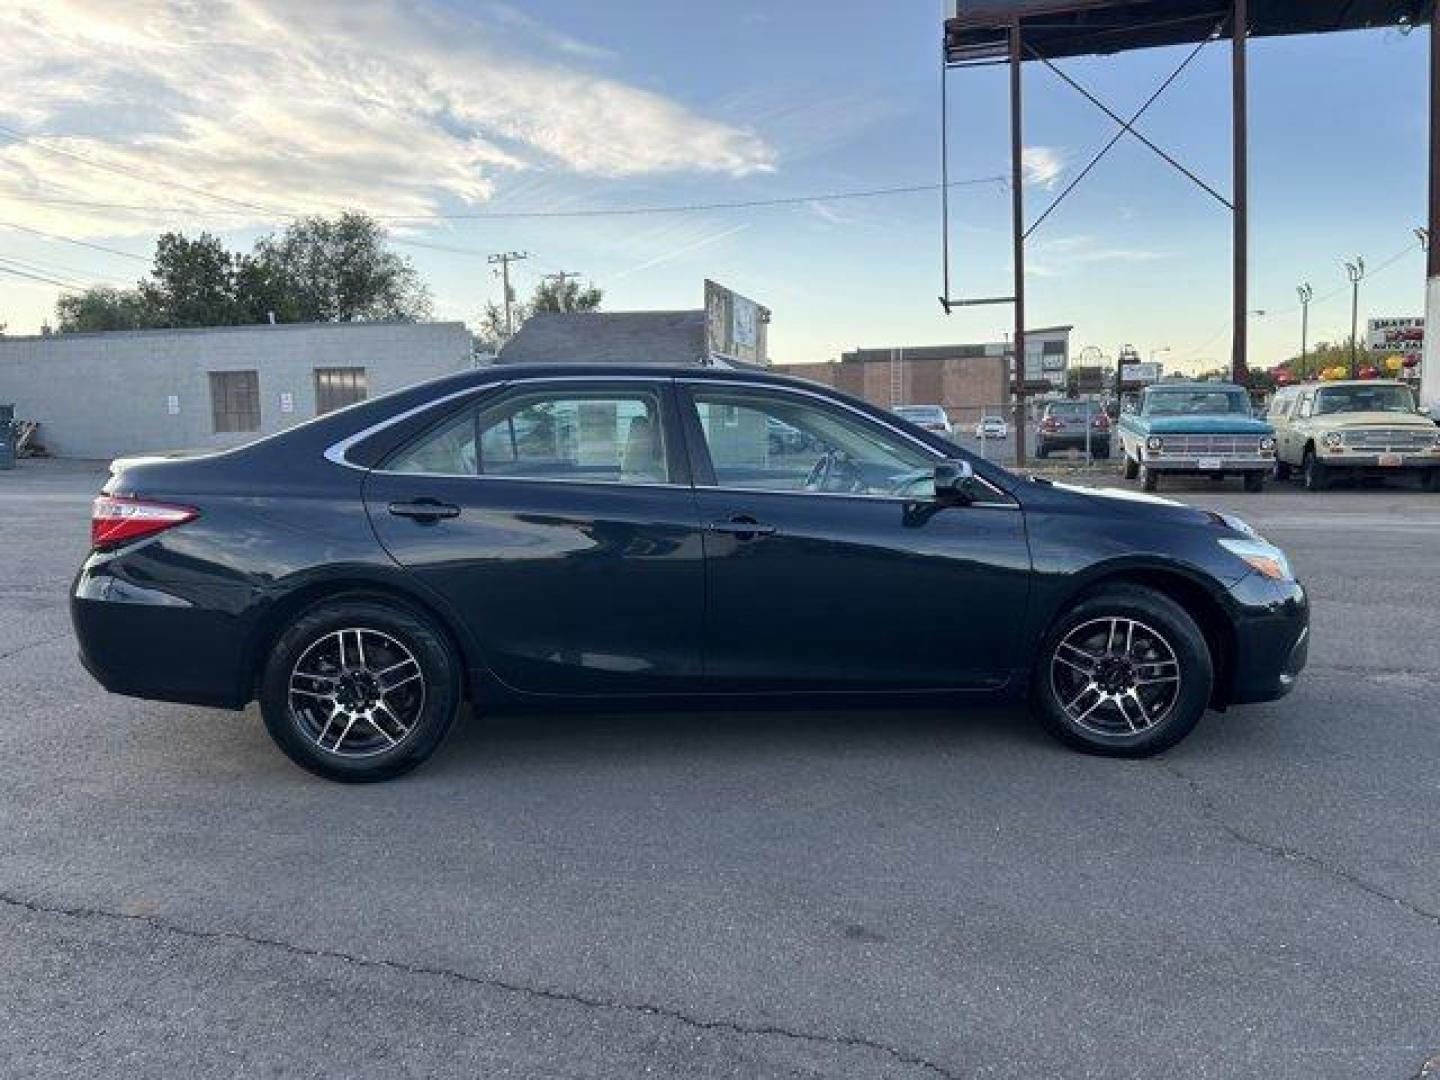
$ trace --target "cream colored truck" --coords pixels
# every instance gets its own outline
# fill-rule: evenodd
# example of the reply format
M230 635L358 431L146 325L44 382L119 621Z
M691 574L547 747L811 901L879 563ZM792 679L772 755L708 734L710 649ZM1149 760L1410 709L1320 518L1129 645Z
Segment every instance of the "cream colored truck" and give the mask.
M1303 384L1282 388L1273 398L1266 417L1276 431L1276 476L1283 480L1298 472L1307 490L1324 490L1337 475L1383 474L1418 472L1426 491L1440 492L1440 428L1418 408L1412 389L1400 381L1362 380Z

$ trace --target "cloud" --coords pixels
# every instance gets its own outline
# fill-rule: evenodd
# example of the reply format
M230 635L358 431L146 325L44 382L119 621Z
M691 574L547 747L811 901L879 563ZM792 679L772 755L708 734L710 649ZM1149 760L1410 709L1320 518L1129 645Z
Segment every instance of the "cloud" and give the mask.
M18 141L0 134L0 206L8 219L80 235L154 232L170 214L214 227L274 224L275 212L329 212L353 206L381 214L427 214L450 202L478 205L492 197L498 177L525 174L617 178L688 171L741 176L773 169L774 151L747 125L708 118L678 101L586 68L606 54L553 31L514 7L493 3L471 19L415 0L355 0L342 4L289 3L282 0L9 0L0 10L0 124L31 136ZM90 201L169 210L90 210L55 200ZM222 200L183 190L182 186L222 195Z
M1026 262L1027 272L1039 277L1057 277L1078 267L1104 263L1145 263L1171 258L1169 253L1149 249L1100 246L1093 237L1084 234L1057 238L1032 244Z
M1065 167L1065 155L1063 151L1055 147L1036 146L1024 148L1022 152L1022 175L1025 183L1051 190L1057 185Z

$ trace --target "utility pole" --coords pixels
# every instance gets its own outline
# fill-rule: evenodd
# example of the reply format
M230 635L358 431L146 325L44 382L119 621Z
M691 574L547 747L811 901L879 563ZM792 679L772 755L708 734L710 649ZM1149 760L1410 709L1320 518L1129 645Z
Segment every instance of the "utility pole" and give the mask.
M1365 278L1365 264L1363 256L1357 256L1354 262L1345 262L1345 268L1352 286L1352 317L1350 351L1350 379L1357 378L1358 348L1358 299L1360 282Z
M556 285L556 297L561 311L567 310L565 306L566 297L565 288L565 282L569 279L579 279L582 275L577 272L568 272L561 271L541 276L543 281L554 281Z
M1026 463L1026 342L1025 249L1024 244L1025 222L1024 214L1022 61L1023 47L1020 22L1018 16L1009 31L1009 65L1011 100L1011 177L1013 247L1013 284L1015 392L1016 463L1022 469Z
M1233 297L1231 381L1248 386L1248 216L1248 122L1247 39L1249 31L1249 0L1231 0L1232 65L1233 269Z
M1308 311L1309 305L1313 298L1313 288L1308 282L1297 287L1297 292L1302 306L1302 333L1301 348L1299 356L1299 361L1302 371L1306 354L1308 350Z
M514 298L509 279L509 266L512 261L521 261L531 257L529 252L507 252L488 255L487 262L491 264L499 264L503 283L506 338L511 338L514 332L513 325L512 307Z

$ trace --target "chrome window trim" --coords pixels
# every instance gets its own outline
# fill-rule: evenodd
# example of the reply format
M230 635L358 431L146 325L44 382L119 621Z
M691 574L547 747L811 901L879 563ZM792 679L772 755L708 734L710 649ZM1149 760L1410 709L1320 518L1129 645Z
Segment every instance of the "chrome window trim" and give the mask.
M745 380L699 380L678 376L676 380L691 392L697 386L743 387L808 397L848 411L894 435L914 444L936 461L948 460L945 455L917 437L897 428L846 402L824 394L797 387ZM898 496L854 494L839 492L778 491L766 488L738 489L695 483L696 490L711 490L740 491L798 495L819 495L887 499L904 502L912 502L917 500ZM1005 499L1009 496L977 473L974 477L1000 499ZM1008 503L974 501L968 506L1012 505Z
M923 503L931 500L909 496L840 492L803 491L757 488L742 488L722 486L694 485L693 490L697 492L719 492L728 494L759 495L773 495L808 498L821 497L887 502L900 504ZM972 509L999 509L1019 511L1019 503L977 500L967 504L955 504L957 508Z
M575 479L556 477L525 477L490 475L406 473L377 468L369 469L349 461L344 454L353 446L392 426L438 406L488 390L504 390L513 386L531 383L596 382L616 382L675 383L688 389L698 386L740 387L774 391L811 398L845 410L917 446L935 461L946 460L946 456L922 440L836 398L803 388L739 379L700 379L671 375L592 374L529 376L471 386L420 404L352 434L327 447L323 456L332 463L361 472L370 472L390 476L408 476L437 479L514 482L583 484L588 486L657 488L661 489L721 491L731 493L858 498L905 503L918 500L901 496L832 492L788 491L758 488L731 488L698 484L648 483ZM974 508L1020 510L1019 503L977 473L976 479L999 498L995 500L978 500L965 505Z

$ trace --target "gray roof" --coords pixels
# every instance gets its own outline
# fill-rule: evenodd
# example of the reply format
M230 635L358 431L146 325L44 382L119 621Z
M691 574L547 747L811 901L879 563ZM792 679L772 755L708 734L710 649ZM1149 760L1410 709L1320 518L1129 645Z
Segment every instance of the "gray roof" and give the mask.
M498 364L538 363L561 363L658 364L690 366L708 363L704 310L683 311L542 313L528 319L517 334L501 348L496 360Z

